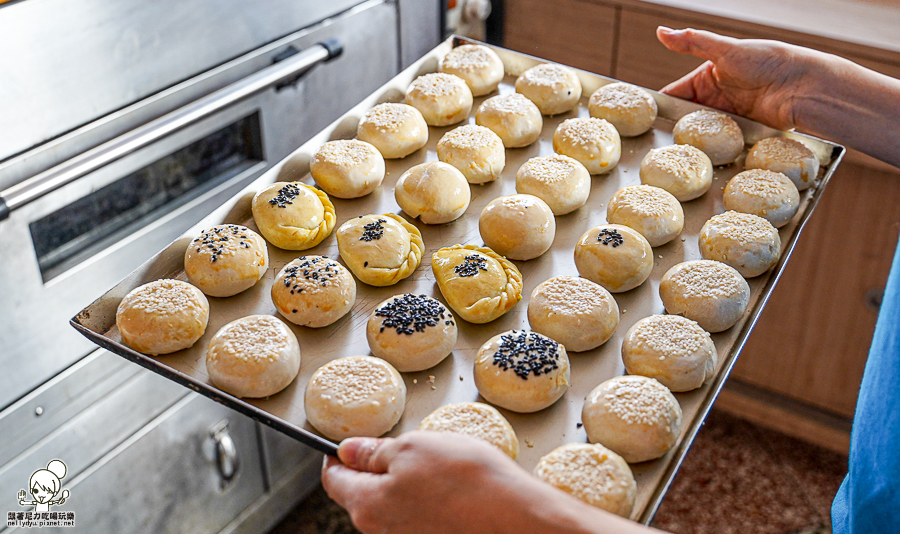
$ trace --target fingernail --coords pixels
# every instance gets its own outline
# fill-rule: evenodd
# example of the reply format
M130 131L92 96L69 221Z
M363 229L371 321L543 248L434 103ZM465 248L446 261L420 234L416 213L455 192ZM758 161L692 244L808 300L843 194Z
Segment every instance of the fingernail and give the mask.
M365 447L374 447L376 440L371 438L347 438L341 442L338 452L338 456L343 463L350 467L356 467L357 465L358 452Z
M658 25L658 31L660 31L667 34L674 33L672 32L676 31L669 27L660 25L659 27Z

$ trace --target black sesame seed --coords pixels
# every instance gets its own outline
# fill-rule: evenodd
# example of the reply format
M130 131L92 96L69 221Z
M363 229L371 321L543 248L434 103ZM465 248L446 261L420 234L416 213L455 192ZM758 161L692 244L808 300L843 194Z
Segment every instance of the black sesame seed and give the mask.
M476 275L479 270L484 271L488 271L486 258L480 255L474 254L464 256L464 262L458 265L454 268L454 272L463 277L468 277Z
M384 223L388 222L384 219L379 219L363 226L364 231L359 239L365 241L379 240L383 236L384 232L383 222Z
M604 245L610 245L614 248L624 243L624 238L618 230L614 229L602 229L598 235L598 241Z
M271 205L284 208L293 202L290 202L300 194L300 188L295 184L287 184L280 189L277 195L268 201Z
M511 370L522 379L527 380L529 375L539 376L543 374L548 374L559 367L559 345L556 341L534 332L514 330L501 336L501 342L493 358L493 364L505 371Z
M437 322L448 313L442 304L435 299L422 295L404 294L376 309L373 315L383 318L381 332L386 327L395 329L398 334L412 335L416 332L423 332L426 328L437 326Z

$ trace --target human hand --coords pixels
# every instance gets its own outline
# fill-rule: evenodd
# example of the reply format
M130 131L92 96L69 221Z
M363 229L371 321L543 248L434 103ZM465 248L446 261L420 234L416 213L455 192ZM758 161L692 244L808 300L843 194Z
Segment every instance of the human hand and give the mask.
M26 493L24 489L20 489L17 495L19 506L25 505L24 501L26 496Z

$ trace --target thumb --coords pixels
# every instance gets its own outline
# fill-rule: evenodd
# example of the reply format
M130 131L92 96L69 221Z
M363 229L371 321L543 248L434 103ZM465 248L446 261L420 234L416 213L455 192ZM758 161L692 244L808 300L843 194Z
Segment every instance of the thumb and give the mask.
M683 54L691 54L705 60L716 61L731 50L735 45L737 39L702 30L690 29L682 29L676 30L660 25L657 29L657 37L662 44L672 51Z
M388 438L355 437L342 440L338 452L338 457L344 465L358 471L379 474L386 473L390 463L398 451L396 439Z

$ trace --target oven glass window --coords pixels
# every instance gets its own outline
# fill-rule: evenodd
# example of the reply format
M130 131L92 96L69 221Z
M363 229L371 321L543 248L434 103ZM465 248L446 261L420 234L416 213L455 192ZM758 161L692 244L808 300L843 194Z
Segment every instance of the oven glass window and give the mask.
M30 230L43 278L47 281L88 257L118 241L256 164L262 160L259 115L254 113L221 129L30 224Z

